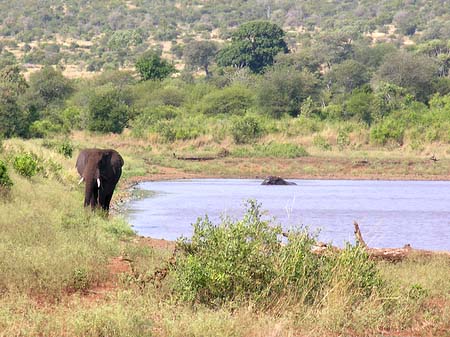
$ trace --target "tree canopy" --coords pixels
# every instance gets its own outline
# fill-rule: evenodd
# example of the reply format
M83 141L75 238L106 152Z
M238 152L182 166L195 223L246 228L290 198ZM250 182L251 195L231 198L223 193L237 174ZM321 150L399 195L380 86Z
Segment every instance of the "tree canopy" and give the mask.
M275 56L279 53L288 53L288 48L284 38L285 32L277 25L267 21L252 21L242 25L233 33L231 44L220 51L217 58L218 64L222 66L249 67L254 73L261 73L264 68L273 64Z
M145 53L140 57L138 59L135 64L135 67L140 76L142 81L151 80L161 80L169 76L176 71L175 67L166 60L160 57L156 51L150 51Z

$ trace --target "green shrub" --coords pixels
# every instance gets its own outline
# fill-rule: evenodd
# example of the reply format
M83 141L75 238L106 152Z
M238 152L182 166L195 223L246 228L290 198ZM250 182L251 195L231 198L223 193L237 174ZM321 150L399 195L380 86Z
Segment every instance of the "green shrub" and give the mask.
M162 137L164 141L169 142L173 142L176 138L176 132L172 121L160 121L155 125L155 129L158 134Z
M277 226L273 227L267 222L262 220L259 205L250 200L247 211L242 220L234 222L228 219L223 221L221 225L215 226L207 217L200 219L193 225L194 233L190 241L182 240L179 243L185 253L177 262L175 289L183 300L192 301L197 301L208 304L218 304L230 300L237 300L244 297L260 294L265 290L276 276L275 264L273 260L280 247L280 243L277 238L281 233L281 227Z
M127 124L130 118L132 113L130 108L131 100L129 93L119 88L114 87L110 85L106 85L96 89L89 99L88 106L88 129L91 131L121 133Z
M160 121L166 121L174 119L179 113L175 107L169 106L158 106L147 108L134 119L131 124L132 128L132 133L136 136L140 137L144 136L146 132L153 130L157 131L160 126L157 126Z
M30 125L29 132L31 137L39 138L43 138L63 132L63 126L59 124L57 124L47 119L43 119L45 120L39 120L35 121Z
M247 115L243 117L237 117L232 121L231 132L233 139L236 144L245 144L253 142L261 137L263 133L263 130L259 121L256 117Z
M238 114L243 115L253 104L254 99L251 91L245 87L236 85L217 90L210 93L203 97L202 101L200 102L199 109L202 113L211 115L224 114Z
M39 163L37 156L31 153L22 153L16 155L13 160L13 166L16 172L25 177L29 178L37 174L42 168Z
M59 153L68 158L71 158L73 154L74 147L72 143L71 142L66 140L59 144L56 149L58 153Z
M0 192L9 190L13 184L8 174L7 169L6 163L1 160L0 161Z
M381 145L385 145L389 142L393 142L399 145L403 145L403 140L405 129L401 122L401 121L393 119L385 119L380 123L372 127L370 134L370 139L373 143Z
M304 157L309 155L307 151L301 146L295 144L283 143L278 143L273 142L266 144L256 144L251 147L241 147L237 148L232 151L232 155L236 157L264 157L287 158L293 158Z
M161 80L167 77L176 72L176 70L174 66L166 60L160 57L158 53L154 51L148 51L139 57L135 63L135 67L140 76L142 81L153 80Z
M180 239L178 243L179 251L175 270L174 289L177 296L184 301L202 303L213 306L229 303L239 305L247 301L270 307L275 301L279 306L283 300L290 303L319 304L324 302L331 291L346 291L351 298L350 306L357 302L369 297L384 285L376 265L361 248L348 245L340 252L329 251L321 255L315 254L312 249L316 242L316 237L303 228L293 228L287 234L287 240L282 242L281 235L282 231L281 227L263 219L259 204L255 201L248 201L247 210L242 219L234 221L228 218L223 219L221 224L215 225L206 217L197 221L194 225L194 233L190 240Z

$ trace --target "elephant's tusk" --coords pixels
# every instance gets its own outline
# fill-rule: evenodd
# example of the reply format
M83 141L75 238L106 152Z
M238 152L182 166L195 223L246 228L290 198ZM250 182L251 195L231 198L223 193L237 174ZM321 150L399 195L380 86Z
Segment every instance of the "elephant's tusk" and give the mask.
M97 182L98 188L100 188L100 180L98 177Z
M80 184L84 181L84 177L81 177L81 178L78 183L79 184Z

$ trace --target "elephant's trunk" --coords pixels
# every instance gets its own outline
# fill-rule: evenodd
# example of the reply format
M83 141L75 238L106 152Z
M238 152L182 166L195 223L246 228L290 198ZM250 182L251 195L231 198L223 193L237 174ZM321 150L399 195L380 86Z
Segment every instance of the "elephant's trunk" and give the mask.
M93 210L98 204L98 192L101 184L100 181L100 173L98 168L93 175L88 173L93 171L91 170L86 170L83 175L83 179L85 182L85 195L84 206L86 207L90 205Z

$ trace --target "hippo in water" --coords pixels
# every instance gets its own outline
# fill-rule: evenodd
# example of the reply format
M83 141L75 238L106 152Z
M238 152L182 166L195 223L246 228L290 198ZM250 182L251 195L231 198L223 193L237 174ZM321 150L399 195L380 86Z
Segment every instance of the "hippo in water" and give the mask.
M268 176L262 183L261 185L295 185L297 184L293 182L289 182L280 177L276 176Z

